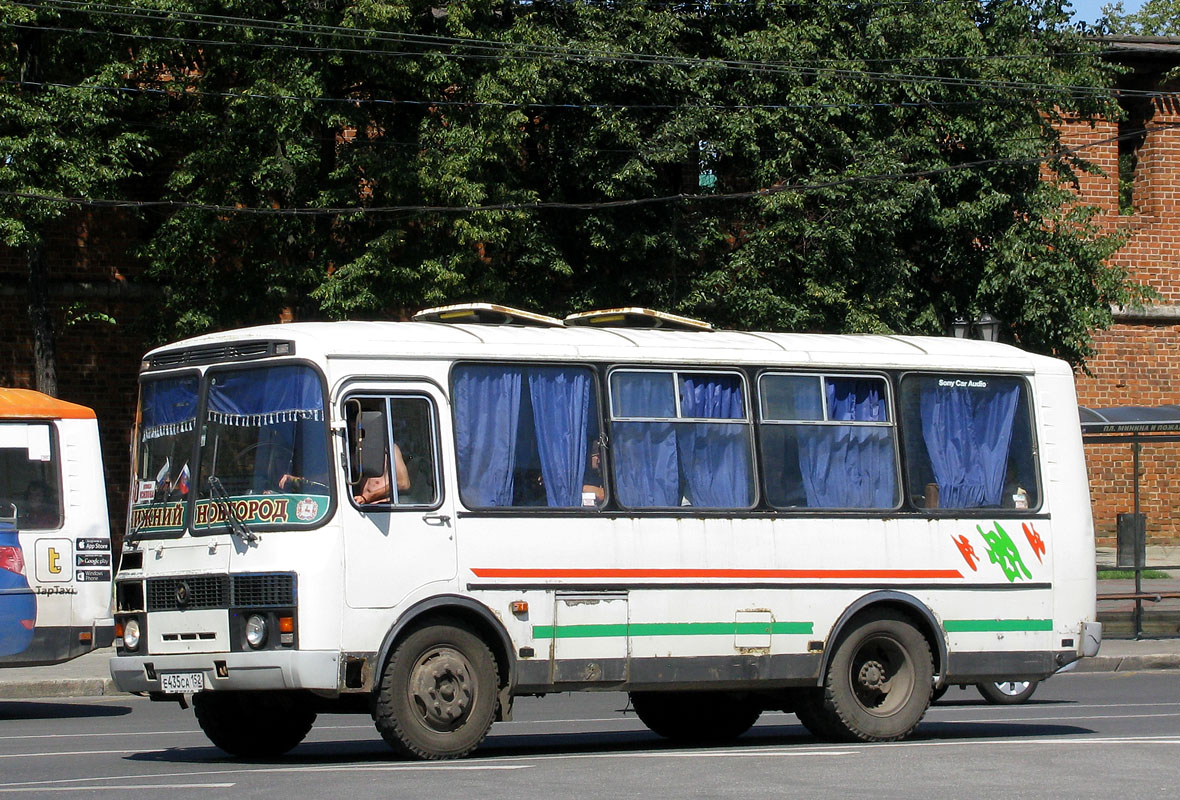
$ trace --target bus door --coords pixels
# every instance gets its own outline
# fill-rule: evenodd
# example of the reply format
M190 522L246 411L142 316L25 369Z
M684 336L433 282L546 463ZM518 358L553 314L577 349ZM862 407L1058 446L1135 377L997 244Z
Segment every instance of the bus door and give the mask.
M354 608L390 608L422 590L439 591L439 584L452 583L457 575L453 501L443 488L440 440L451 433L440 429L439 408L445 405L436 385L414 382L397 383L353 385L343 397L343 415L346 422L346 467L341 506L345 509L345 573L347 605Z

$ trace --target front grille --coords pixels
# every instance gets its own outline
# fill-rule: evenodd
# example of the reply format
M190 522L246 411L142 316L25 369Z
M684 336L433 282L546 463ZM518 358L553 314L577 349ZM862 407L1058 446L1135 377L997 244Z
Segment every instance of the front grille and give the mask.
M291 574L243 574L230 576L197 576L154 578L147 580L147 611L187 610L241 607L293 607L295 603L295 576Z
M147 611L187 610L221 608L226 608L229 597L228 576L188 576L184 577L152 578L147 581Z
M295 587L294 574L248 574L233 576L232 587L232 605L237 607L295 606Z

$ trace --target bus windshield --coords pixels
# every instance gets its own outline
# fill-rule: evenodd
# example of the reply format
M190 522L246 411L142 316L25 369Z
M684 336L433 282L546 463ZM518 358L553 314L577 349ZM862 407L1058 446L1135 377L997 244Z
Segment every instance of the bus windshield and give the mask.
M325 420L323 387L317 373L307 366L278 366L209 372L207 398L203 413L200 464L193 529L195 533L223 532L228 524L261 525L313 525L325 518L331 504L328 434Z
M149 381L142 385L136 440L135 478L132 512L131 535L150 533L179 535L185 526L191 473L190 466L194 448L199 379L195 374Z

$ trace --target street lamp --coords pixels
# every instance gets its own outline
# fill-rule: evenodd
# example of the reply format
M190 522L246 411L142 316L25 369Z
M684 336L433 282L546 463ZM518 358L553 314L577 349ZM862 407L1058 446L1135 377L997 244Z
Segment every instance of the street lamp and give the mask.
M956 317L950 326L952 335L956 338L964 339L969 338L974 338L992 342L998 341L1002 322L992 314L985 312L970 322L962 317Z
M1000 320L991 314L985 312L975 320L975 329L979 338L985 341L992 342L998 341L1001 324Z

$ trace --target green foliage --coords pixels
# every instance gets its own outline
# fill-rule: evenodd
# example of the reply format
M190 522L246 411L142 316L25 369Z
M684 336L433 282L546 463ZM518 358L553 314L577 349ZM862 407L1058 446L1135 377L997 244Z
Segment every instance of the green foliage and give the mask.
M1065 115L1115 115L1109 70L1069 22L1059 0L888 3L654 2L647 0L388 0L124 0L142 13L111 15L100 2L74 6L46 0L35 7L0 2L10 39L29 36L24 20L61 55L63 85L101 84L121 91L7 88L21 133L3 138L28 173L4 185L63 196L126 197L145 204L152 233L141 254L165 294L157 328L161 339L275 318L287 306L301 318L398 317L426 305L489 299L559 315L595 307L646 305L704 317L720 325L790 330L944 333L951 318L989 311L1004 319L1010 341L1081 363L1091 352L1091 330L1110 324L1109 306L1143 298L1124 270L1104 263L1119 243L1102 235L1046 176L1068 185L1086 155L1064 155L1054 124ZM7 197L0 232L17 241L24 201ZM62 213L67 206L37 203L41 213Z
M1149 0L1141 5L1138 11L1130 13L1126 12L1121 1L1102 6L1104 18L1098 27L1102 33L1118 35L1161 36L1174 36L1180 33L1180 0Z

